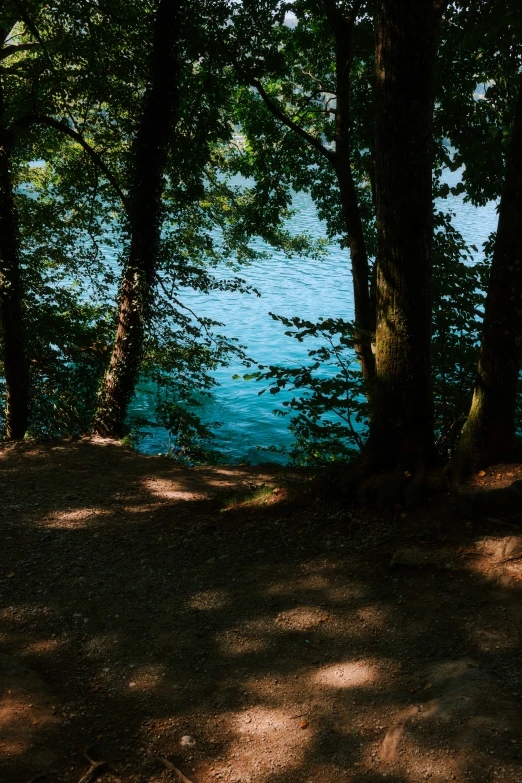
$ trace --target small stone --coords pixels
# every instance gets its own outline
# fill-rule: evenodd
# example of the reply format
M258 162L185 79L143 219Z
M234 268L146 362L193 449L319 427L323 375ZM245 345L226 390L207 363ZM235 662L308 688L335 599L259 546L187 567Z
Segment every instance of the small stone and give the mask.
M194 747L196 744L196 739L189 735L185 735L181 737L180 744L183 747Z

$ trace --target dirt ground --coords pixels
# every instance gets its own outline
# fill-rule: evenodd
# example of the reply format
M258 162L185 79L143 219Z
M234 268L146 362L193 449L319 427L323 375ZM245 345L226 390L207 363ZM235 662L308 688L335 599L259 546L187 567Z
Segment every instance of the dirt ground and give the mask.
M113 441L83 441L75 443L5 446L0 449L1 526L0 593L0 778L3 783L25 783L34 778L65 783L91 782L156 783L188 779L196 783L403 783L461 781L519 783L522 779L522 657L519 639L522 616L522 506L495 493L522 479L520 466L499 466L473 479L464 502L441 493L419 510L361 510L327 498L313 499L306 476L273 468L224 467L180 469L164 458L138 456ZM86 756L107 766L91 767Z

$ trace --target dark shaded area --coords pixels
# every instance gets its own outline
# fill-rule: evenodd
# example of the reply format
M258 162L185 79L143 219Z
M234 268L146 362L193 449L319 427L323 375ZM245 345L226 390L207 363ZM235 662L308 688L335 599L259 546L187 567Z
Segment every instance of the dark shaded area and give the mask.
M124 783L175 779L155 758L165 756L194 781L315 782L505 781L521 780L521 655L518 643L522 560L500 565L475 551L472 541L489 529L516 531L517 520L510 517L510 526L467 518L442 494L421 510L366 512L310 496L306 476L261 468L223 467L182 470L165 459L136 456L110 440L69 444L10 446L0 452L2 558L0 562L2 698L0 709L0 778L7 783L18 783L48 769L57 770L54 780L77 783L86 767L82 752L89 745L95 758L108 761ZM423 550L424 568L419 568L391 557L401 547Z

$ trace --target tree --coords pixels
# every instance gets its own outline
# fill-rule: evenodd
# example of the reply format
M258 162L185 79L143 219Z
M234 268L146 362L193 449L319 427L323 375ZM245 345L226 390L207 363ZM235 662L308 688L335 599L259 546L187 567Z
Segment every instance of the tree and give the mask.
M7 128L9 117L5 104L3 75L0 71L0 313L2 328L2 348L5 382L5 436L11 440L18 440L24 437L27 428L29 409L29 392L25 332L22 299L22 287L19 257L19 236L16 209L14 204L11 169L11 139ZM13 13L13 9L8 8L2 19L0 30L0 38L1 44L0 57L2 61L16 50L16 46L6 44L10 33L17 20Z
M498 209L499 219L490 270L477 378L470 411L452 463L452 472L457 479L465 477L468 473L493 463L512 459L515 434L515 418L522 347L522 235L520 229L522 222L522 81L519 90L511 136L510 152L507 162L503 194Z
M161 228L161 201L167 156L167 146L170 140L178 102L178 52L177 43L180 33L181 15L179 2L159 0L153 28L153 40L150 68L150 80L144 97L142 118L136 137L133 153L134 158L130 202L130 220L131 242L129 255L121 286L117 332L110 364L103 380L94 430L101 435L120 436L124 433L124 423L129 403L134 390L142 357L144 332L149 319Z
M333 235L342 233L342 242L350 251L355 323L355 349L365 379L372 382L375 366L371 344L375 326L375 314L370 295L370 267L371 245L367 233L369 222L365 213L372 173L368 123L359 123L368 99L368 83L361 89L366 80L371 53L366 47L370 22L365 3L325 0L321 2L274 3L268 10L250 2L242 5L218 34L242 82L255 90L239 90L238 120L249 142L248 151L236 165L244 173L253 175L272 188L277 174L283 185L310 190ZM284 24L285 12L294 13L298 23L293 29ZM359 100L356 113L352 105L357 90L366 92L366 100ZM254 104L261 102L270 118Z
M377 0L375 17L376 43L375 76L376 136L375 149L375 181L378 239L377 246L377 295L376 378L369 441L367 445L368 459L371 465L396 468L421 475L434 460L432 395L430 385L431 284L432 206L432 168L433 152L432 125L437 41L441 7L432 0Z

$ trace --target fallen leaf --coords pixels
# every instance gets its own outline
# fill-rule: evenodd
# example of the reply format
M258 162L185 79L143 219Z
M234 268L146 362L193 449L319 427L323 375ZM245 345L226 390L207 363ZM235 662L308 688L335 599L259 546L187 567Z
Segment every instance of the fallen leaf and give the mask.
M305 720L301 722L300 727L302 729L306 729L309 725L308 721Z
M486 471L482 470L480 470L477 475L480 477L482 477L486 475Z
M14 571L12 574L11 572L8 576L8 578L13 578L15 575Z
M411 477L412 475L409 471L405 470L407 471L404 471L404 476L407 477Z
M429 682L424 686L424 690L427 690L433 687L432 685L433 684Z

